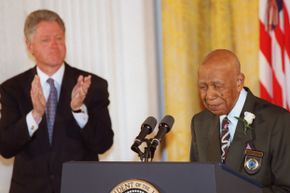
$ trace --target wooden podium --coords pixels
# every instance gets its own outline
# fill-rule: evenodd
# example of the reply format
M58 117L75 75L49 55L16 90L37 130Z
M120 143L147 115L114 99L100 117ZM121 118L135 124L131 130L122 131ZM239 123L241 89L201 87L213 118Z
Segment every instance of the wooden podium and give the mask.
M61 193L110 193L114 187L124 181L132 179L140 179L148 182L158 189L160 193L262 193L261 188L251 182L244 179L225 169L221 165L200 163L178 162L151 162L147 163L137 162L68 162L63 165ZM122 193L122 191L115 191L118 193Z

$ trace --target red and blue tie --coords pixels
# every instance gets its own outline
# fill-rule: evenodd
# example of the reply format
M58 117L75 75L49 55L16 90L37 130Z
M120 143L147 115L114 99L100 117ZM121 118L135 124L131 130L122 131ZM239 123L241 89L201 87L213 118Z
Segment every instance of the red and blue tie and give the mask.
M230 137L229 126L228 128L229 124L229 119L226 117L225 117L222 122L222 129L220 139L221 137L221 154L222 152L221 157L222 163L225 163L226 158L230 144Z

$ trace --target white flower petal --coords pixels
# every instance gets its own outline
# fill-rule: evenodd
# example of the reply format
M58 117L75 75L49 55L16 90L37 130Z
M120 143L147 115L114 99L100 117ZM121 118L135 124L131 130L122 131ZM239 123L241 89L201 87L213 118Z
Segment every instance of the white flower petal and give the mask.
M245 111L247 112L244 112L244 118L249 125L252 124L252 123L256 116L252 113L250 112Z

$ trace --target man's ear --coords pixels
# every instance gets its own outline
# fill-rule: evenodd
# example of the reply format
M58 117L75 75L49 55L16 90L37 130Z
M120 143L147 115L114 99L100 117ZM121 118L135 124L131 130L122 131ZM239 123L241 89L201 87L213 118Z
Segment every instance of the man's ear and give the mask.
M34 57L33 44L31 43L32 42L26 39L25 41L27 53L30 59L31 58L33 61L34 59Z
M33 54L32 51L32 44L30 40L26 39L25 40L27 50L31 53L29 54Z
M244 86L244 83L245 77L243 73L240 73L237 78L237 87L240 91Z

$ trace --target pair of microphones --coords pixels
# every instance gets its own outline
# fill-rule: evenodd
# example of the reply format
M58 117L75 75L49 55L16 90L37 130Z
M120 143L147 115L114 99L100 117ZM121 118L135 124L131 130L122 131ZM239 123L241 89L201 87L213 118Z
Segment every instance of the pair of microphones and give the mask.
M161 120L158 126L158 131L155 137L151 139L147 139L146 137L147 135L152 133L154 129L157 124L157 119L151 116L150 116L143 122L141 126L141 130L137 137L136 137L132 146L131 145L131 150L132 150L138 154L142 162L143 160L148 161L148 158L149 159L153 160L154 154L157 147L166 134L170 131L172 127L174 122L174 118L170 115L165 115ZM144 142L146 142L147 146L146 148L145 146L145 150L143 153L139 148L139 146Z

